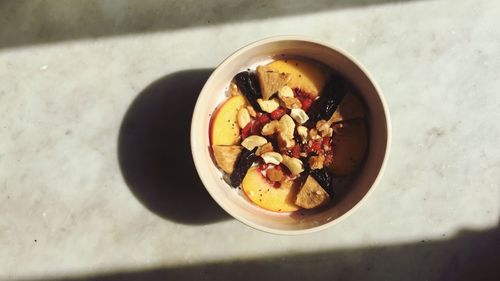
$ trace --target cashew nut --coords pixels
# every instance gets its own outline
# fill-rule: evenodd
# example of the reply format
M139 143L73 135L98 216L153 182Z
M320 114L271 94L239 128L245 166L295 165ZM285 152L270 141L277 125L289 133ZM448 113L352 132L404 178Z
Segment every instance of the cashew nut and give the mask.
M264 137L256 135L251 135L253 136L249 136L242 141L241 145L247 149L248 150L252 150L256 147L259 147L267 143L267 141Z
M283 161L283 157L279 153L275 152L266 152L261 155L262 158L266 164L271 164L278 165Z
M289 148L295 145L295 141L293 140L295 127L295 123L291 117L289 115L285 114L281 118L280 117L278 130L280 138L286 143L286 147Z
M303 165L302 161L296 158L290 157L286 155L283 155L283 159L282 163L288 168L293 175L297 175L304 171Z
M300 108L302 107L300 100L294 97L285 97L281 98L281 99L283 107L285 107L289 109Z
M296 121L300 124L304 124L309 118L305 111L299 108L295 108L291 110L290 116Z
M294 95L293 91L289 86L285 86L281 88L278 93L278 97L281 99L287 97L292 97L293 99Z
M307 127L302 126L298 126L297 128L297 132L303 144L307 142L308 131Z
M273 147L272 143L269 142L259 147L256 152L256 155L259 156L267 152L271 152L273 151Z
M268 113L271 113L279 107L279 104L277 100L276 99L272 99L268 100L258 99L257 101L260 106L262 110Z
M279 122L276 120L274 120L264 125L261 131L261 134L265 136L268 136L273 134L277 132L279 126Z

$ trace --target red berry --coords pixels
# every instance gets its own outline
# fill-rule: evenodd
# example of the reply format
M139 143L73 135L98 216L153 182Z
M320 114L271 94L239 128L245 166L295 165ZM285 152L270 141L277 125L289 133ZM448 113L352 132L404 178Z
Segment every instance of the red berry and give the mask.
M277 120L281 118L286 112L286 110L284 108L280 107L279 108L275 110L271 113L271 117L273 120Z
M259 123L261 122L256 121L252 123L251 132L252 135L260 135L262 130L263 124Z
M267 169L269 165L270 164L262 163L259 165L259 170L261 170L262 171Z
M292 149L291 153L292 157L296 158L300 158L301 149L300 145L296 144Z
M320 154L321 150L321 141L317 140L313 141L309 147L308 146L307 153L313 153Z
M250 122L243 128L241 133L242 139L243 139L247 138L251 131L252 127L252 125L253 121L251 122Z
M302 109L305 111L307 111L310 107L311 106L313 101L312 100L311 98L306 98L301 101L302 105Z
M268 115L266 114L261 114L258 118L259 122L264 125L270 121L270 119Z
M326 146L330 145L330 142L331 138L329 137L324 137L322 140L322 145L328 145Z

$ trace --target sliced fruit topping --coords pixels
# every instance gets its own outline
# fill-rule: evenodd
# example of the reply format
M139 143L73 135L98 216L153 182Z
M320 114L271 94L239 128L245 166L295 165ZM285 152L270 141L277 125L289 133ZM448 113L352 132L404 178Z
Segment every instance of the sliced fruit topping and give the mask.
M240 108L246 106L246 99L242 96L234 96L225 101L217 110L214 114L211 121L211 129L210 133L212 145L237 145L240 137L240 128L237 123L237 114Z
M310 96L315 97L319 95L325 84L326 78L326 74L319 65L304 60L289 59L285 60L277 60L267 65L270 67L281 73L289 73L291 77L287 85L292 88L298 88L305 92L307 92Z
M346 121L350 120L364 117L365 114L363 104L360 98L355 95L356 94L351 93L347 93L342 100L338 106L336 111L335 111L330 119L332 123L336 123L342 121Z
M330 200L330 196L329 195L312 176L308 176L304 184L298 193L296 199L295 204L306 209L311 209L320 206L324 204Z
M340 76L334 76L328 83L325 87L321 95L312 105L308 112L310 119L310 123L313 124L320 120L328 120L332 115L335 111L342 100L344 96L346 84Z
M260 83L262 95L263 100L268 100L274 94L289 82L291 78L291 75L287 73L277 71L271 67L267 66L257 66L256 73Z
M276 181L277 185L276 187L262 175L260 171L256 167L252 167L248 171L242 182L242 188L247 197L255 204L265 209L278 212L286 212L295 211L300 208L294 204L297 192L297 188L293 181L289 180L283 180L282 182Z
M334 125L333 128L335 132L332 138L333 154L333 162L330 167L336 176L344 176L353 172L361 163L364 157L368 144L367 128L364 119L355 119L350 121L339 123Z
M260 88L259 83L254 73L248 71L244 71L237 74L234 78L234 80L237 86L253 107L256 111L262 111L257 101L257 99L261 98Z
M326 169L322 168L324 169L320 169L310 170L310 174L330 196L331 197L335 196L334 195L333 186L332 180L333 182L333 177L330 172Z
M255 149L251 151L244 149L243 149L236 163L235 168L230 176L230 181L232 186L236 188L240 185L248 170L253 164L255 162L258 160L258 156L255 153L256 149Z
M240 146L230 146L214 145L212 147L217 165L225 172L230 175L233 171L237 160L243 148Z

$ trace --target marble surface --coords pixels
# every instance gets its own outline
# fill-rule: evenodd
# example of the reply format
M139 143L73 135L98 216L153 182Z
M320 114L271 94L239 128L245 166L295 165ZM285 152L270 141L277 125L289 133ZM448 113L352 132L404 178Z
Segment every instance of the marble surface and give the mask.
M500 3L496 1L315 1L135 1L0 1L0 279L7 280L156 280L169 277L173 280L249 280L281 277L293 280L328 279L345 280L499 280L500 218L500 76ZM381 183L367 203L345 221L325 231L306 236L282 237L258 232L230 218L211 200L195 174L187 141L190 117L197 93L210 71L235 49L262 37L296 33L326 40L352 53L371 71L385 93L392 114L393 142L389 164Z

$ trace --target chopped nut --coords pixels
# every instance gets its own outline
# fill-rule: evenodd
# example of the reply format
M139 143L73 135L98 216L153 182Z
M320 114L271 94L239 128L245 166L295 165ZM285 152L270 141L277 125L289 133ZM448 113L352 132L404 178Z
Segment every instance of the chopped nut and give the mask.
M280 151L284 149L290 149L296 145L295 140L285 137L284 137L282 133L278 133L277 138L278 146L280 147Z
M319 120L316 124L316 128L322 137L332 136L333 132L333 129L329 126L331 126L331 123L329 121L323 120Z
M278 97L281 99L286 97L293 98L294 96L293 90L288 86L285 86L281 88L278 93Z
M283 161L283 157L279 153L275 152L266 152L261 155L262 158L266 164L271 164L278 165Z
M273 168L271 168L266 171L266 175L269 180L275 182L281 182L285 180L286 178L286 177L283 171L279 169Z
M259 156L267 152L272 152L274 150L273 147L272 143L269 142L259 147L256 152L256 155Z
M322 136L318 135L318 131L314 128L313 128L309 130L309 139L314 140L318 140L322 138L320 137Z
M292 174L293 175L297 175L304 171L303 165L302 161L296 158L290 157L286 155L283 155L283 159L282 163L289 169Z
M284 98L280 98L282 106L288 108L288 109L301 108L302 106L300 100L294 97L282 97Z
M238 127L243 128L251 121L250 115L248 111L245 107L243 107L238 111L237 118Z
M306 143L307 141L308 131L307 127L302 126L298 126L296 130L300 138L302 143Z
M271 113L279 107L279 102L275 99L268 100L258 99L257 101L260 106L262 110L268 113Z
M264 137L256 135L251 135L243 140L241 144L244 147L248 150L252 150L256 147L259 147L267 143L267 141Z
M262 135L267 136L271 135L277 132L278 131L279 123L277 120L274 120L264 125L261 132Z
M257 66L256 72L259 82L261 89L263 99L267 100L274 94L290 81L291 77L290 73L283 73L278 71L273 68L266 66Z
M279 134L279 138L286 143L286 147L289 148L295 145L295 141L293 139L294 137L295 123L291 117L289 115L285 114L281 118L280 117L278 130Z
M257 116L257 112L255 110L251 105L249 105L246 107L248 111L250 116L254 118Z
M324 165L325 158L324 155L320 155L318 156L314 156L310 157L308 161L309 165L312 170L317 169L322 169Z
M290 116L296 121L300 124L304 124L309 118L305 111L299 108L295 108L291 110Z

